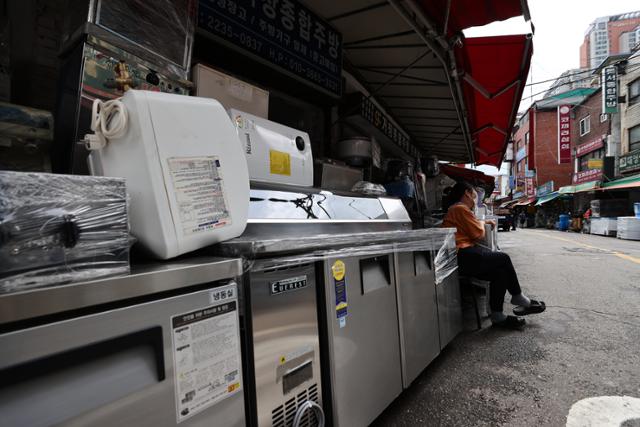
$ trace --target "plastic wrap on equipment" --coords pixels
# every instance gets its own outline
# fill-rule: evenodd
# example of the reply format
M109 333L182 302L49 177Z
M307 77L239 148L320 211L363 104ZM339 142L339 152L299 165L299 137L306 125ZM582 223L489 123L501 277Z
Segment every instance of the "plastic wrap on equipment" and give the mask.
M113 275L129 273L129 230L125 184L124 179L97 177L0 171L0 293L14 292L39 287L94 279Z
M218 249L224 256L240 256L244 258L245 270L261 270L284 267L339 257L355 257L383 255L393 253L431 251L435 253L434 266L436 283L440 283L457 269L457 257L454 228L431 228L427 229L383 231L376 231L357 233L346 233L318 234L301 237L290 237L267 239L258 239L242 236L222 243Z

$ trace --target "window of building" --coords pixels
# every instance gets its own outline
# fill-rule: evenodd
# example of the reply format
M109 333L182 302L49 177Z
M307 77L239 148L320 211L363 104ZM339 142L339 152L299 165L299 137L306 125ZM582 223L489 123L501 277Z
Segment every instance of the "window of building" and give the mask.
M632 152L630 151L640 150L640 125L635 126L629 129L629 151Z
M589 115L580 120L580 136L584 136L590 132L590 115Z
M588 161L592 159L603 159L605 155L605 151L604 147L597 150L591 152L579 158L579 162L578 169L580 171L584 171L589 169L588 165Z
M633 105L639 102L640 100L640 77L632 82L628 85L628 96L629 98L628 103L629 105Z
M608 119L608 115L607 113L604 113L600 114L600 122L603 123L607 121Z

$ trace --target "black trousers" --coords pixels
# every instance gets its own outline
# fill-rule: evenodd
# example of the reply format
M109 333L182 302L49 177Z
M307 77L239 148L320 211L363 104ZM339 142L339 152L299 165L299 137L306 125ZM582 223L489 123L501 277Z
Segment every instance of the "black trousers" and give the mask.
M505 293L508 290L511 295L518 295L522 293L518 280L517 275L510 258L506 253L500 252L495 252L483 247L476 246L459 250L457 255L459 270L461 275L472 277L490 282L490 306L492 311L497 312L502 312L503 308Z

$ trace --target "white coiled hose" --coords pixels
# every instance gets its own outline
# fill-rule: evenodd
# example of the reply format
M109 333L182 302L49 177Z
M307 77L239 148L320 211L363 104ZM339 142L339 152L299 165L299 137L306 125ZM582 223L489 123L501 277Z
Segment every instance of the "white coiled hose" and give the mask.
M324 427L325 423L325 418L324 413L321 406L314 402L309 400L300 405L294 418L293 427L300 427L300 424L304 415L307 411L311 410L315 413L318 420L318 427Z
M103 102L99 99L95 99L92 106L91 130L95 133L86 135L84 141L87 149L92 150L98 150L104 148L109 140L120 138L125 135L128 125L128 114L125 105L118 99Z

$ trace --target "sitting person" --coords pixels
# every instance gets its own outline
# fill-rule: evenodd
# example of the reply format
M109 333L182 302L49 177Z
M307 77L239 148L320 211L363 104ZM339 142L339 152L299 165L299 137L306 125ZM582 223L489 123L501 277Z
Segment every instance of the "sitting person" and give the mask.
M472 210L476 203L477 193L472 186L464 182L458 182L449 193L449 201L453 203L449 208L443 222L442 227L456 227L456 241L458 265L461 274L484 280L490 281L490 297L491 319L493 325L515 329L519 329L526 323L524 319L516 316L508 316L503 313L503 306L506 290L512 295L511 303L517 306L513 311L517 315L523 315L539 313L545 310L544 302L539 302L528 298L522 293L515 270L509 256L505 253L492 251L477 244L485 237L485 224L489 224L493 229L496 225L494 220L481 221L476 218Z

